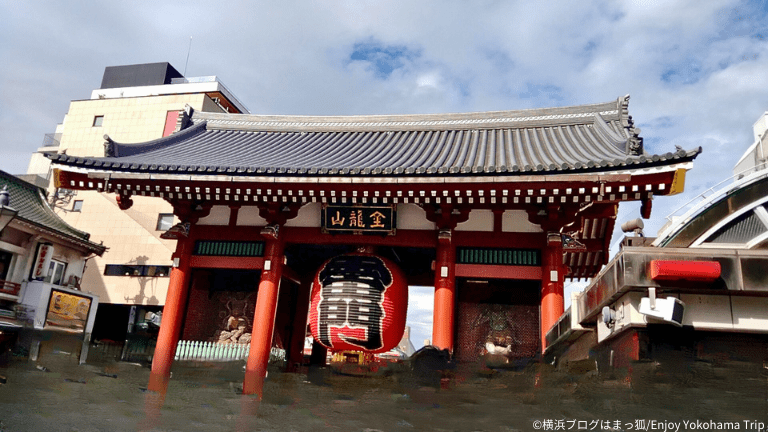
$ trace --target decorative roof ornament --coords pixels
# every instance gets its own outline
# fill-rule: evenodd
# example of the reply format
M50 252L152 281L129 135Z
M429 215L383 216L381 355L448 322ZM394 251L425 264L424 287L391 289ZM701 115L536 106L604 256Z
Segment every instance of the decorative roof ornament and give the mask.
M193 107L186 103L184 108L179 114L177 118L176 124L174 132L178 132L186 128L191 124L191 120L192 114L194 110Z
M584 252L588 250L586 246L573 237L571 236L576 233L562 233L561 236L563 247L563 252Z
M631 116L629 116L628 111L630 97L629 93L622 98L620 97L618 100L618 104L619 116L622 122L622 126L627 127L631 127Z
M639 156L643 154L643 138L639 136L641 129L639 128L635 128L631 115L629 118L630 126L628 130L630 134L630 137L628 143L628 151L630 155L635 156Z
M276 240L278 239L279 235L280 225L276 223L272 223L263 227L260 232L261 235L264 236L270 237Z
M639 156L643 155L643 138L639 136L641 132L641 129L634 126L634 122L632 116L628 114L628 108L630 95L625 95L624 97L619 99L619 109L622 125L626 128L629 135L629 139L627 143L627 150L630 156Z
M117 157L117 154L115 142L106 134L103 137L105 141L103 145L104 147L104 157Z
M4 206L5 207L10 205L10 195L7 189L7 185L4 185L2 189L1 191L0 189L0 206Z

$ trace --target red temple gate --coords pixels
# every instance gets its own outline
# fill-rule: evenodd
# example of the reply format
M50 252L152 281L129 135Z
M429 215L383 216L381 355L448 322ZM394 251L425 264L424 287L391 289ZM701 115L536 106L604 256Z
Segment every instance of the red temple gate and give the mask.
M486 350L514 361L535 357L543 349L544 335L563 313L564 278L589 278L605 264L619 201L641 201L643 217L649 217L652 197L681 192L684 174L699 151L648 155L628 114L626 97L610 103L541 110L411 116L283 117L187 112L184 123L190 126L168 137L142 144L120 144L107 139L104 158L86 158L63 154L52 156L58 187L93 190L116 194L121 209L130 208L133 196L147 196L170 201L180 222L163 235L179 240L153 366L151 388L159 389L168 379L177 341L183 335L199 338L221 337L234 343L250 331L250 351L244 379L244 394L261 393L270 351L276 339L288 353L289 364L298 360L305 330L311 278L325 259L365 247L399 262L409 285L434 285L433 344L454 354L460 360L473 361ZM217 287L226 271L252 271L233 287ZM215 321L218 327L200 324L203 319Z

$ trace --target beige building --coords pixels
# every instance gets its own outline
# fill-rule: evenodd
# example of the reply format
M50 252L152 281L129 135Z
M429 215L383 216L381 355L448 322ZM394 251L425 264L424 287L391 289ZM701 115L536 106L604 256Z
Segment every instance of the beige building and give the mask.
M47 135L43 146L32 156L27 173L38 184L50 180L50 161L44 154L61 153L76 156L105 156L105 141L111 140L121 143L145 142L170 135L181 121L180 113L188 106L196 110L214 112L248 113L246 109L216 77L185 78L168 63L106 67L101 87L93 91L89 99L72 101L62 123L57 126L55 134ZM49 191L56 212L68 223L77 228L91 233L91 240L109 247L107 252L87 268L82 289L98 296L103 307L105 324L126 323L131 315L140 319L136 309L130 311L132 305L158 306L157 311L165 301L172 255L176 241L160 239L160 235L174 224L172 207L164 201L138 197L129 211L120 210L114 196L88 191L57 190L50 184Z

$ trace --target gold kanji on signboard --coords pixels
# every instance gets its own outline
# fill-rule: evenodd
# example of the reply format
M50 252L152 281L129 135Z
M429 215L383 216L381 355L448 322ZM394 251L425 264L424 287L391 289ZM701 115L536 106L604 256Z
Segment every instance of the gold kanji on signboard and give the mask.
M356 205L352 206L338 205L324 205L323 208L321 225L323 232L362 234L383 234L394 235L395 231L395 223L396 219L394 206L364 206Z

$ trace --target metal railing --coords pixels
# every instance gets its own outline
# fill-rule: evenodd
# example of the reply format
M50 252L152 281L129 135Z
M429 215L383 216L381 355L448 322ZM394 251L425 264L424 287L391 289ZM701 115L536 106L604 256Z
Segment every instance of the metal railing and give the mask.
M691 205L695 201L700 199L705 201L709 199L716 191L720 192L731 189L731 187L726 188L722 188L722 185L735 180L741 180L742 177L747 178L752 176L746 174L751 171L758 172L768 167L768 162L764 162L756 166L749 168L726 178L678 207L666 216L667 220L672 221L676 214Z
M215 342L199 341L190 341L180 340L177 346L175 360L180 361L215 362L223 362L245 360L248 358L250 344L223 344ZM281 361L285 360L285 350L273 347L270 353L270 362Z
M768 162L764 162L754 167L749 168L723 180L686 202L667 215L666 218L669 222L657 238L653 245L658 245L671 233L681 226L688 222L692 216L698 214L732 191L738 189L744 185L768 175ZM691 206L696 200L702 200L695 205ZM675 216L686 209L688 209L680 216ZM746 172L752 173L742 177ZM724 187L722 185L732 182Z
M0 280L0 293L9 295L14 296L18 296L20 291L21 286L20 284L4 280Z

